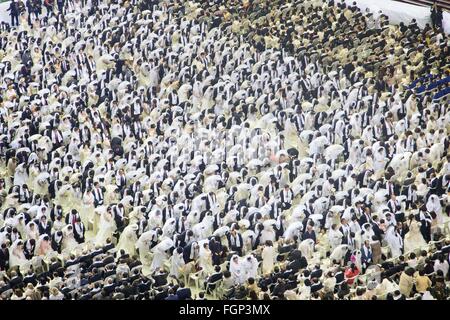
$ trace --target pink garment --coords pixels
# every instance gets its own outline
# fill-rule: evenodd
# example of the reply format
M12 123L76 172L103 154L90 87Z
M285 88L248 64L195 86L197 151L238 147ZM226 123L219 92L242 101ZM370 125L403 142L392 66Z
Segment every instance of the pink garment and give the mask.
M38 250L38 254L39 256L43 256L47 254L48 253L50 249L50 245L49 241L47 241L43 240L40 245L40 246Z

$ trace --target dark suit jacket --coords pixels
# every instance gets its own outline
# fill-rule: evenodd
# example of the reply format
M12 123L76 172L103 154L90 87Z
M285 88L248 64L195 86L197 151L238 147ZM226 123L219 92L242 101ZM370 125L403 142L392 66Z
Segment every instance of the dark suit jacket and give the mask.
M114 292L116 285L117 284L113 283L110 285L106 285L102 288L107 292L108 295Z
M223 278L223 273L221 272L217 272L213 274L209 277L208 281L209 283L213 283L218 281Z
M162 274L154 275L152 277L155 282L154 285L154 287L158 287L163 286L167 284L167 278L168 274L166 273Z
M209 243L209 247L211 251L212 255L213 264L215 265L220 264L220 259L221 253L223 249L221 243L213 240L212 239Z
M361 216L358 221L359 225L361 226L368 222L367 218L365 214L361 215Z
M178 295L179 300L183 300L190 299L191 297L191 292L190 288L179 288L176 293L177 297Z
M282 296L286 290L286 285L283 283L279 283L277 284L276 284L273 290L272 294L276 296Z
M372 223L372 229L374 233L377 238L377 239L381 241L382 239L382 234L384 233L379 227L376 223Z
M336 284L340 284L341 283L345 280L345 276L343 272L341 271L340 271L335 274Z
M231 233L226 237L228 238L229 248L233 251L240 251L242 249L243 245L243 239L241 234L240 233L236 233L236 235L239 240L239 247L235 245L232 244L232 240L231 240L233 236L232 237Z
M23 281L24 285L28 285L26 284L31 283L35 286L37 285L37 279L35 274L33 273L32 275L28 275L24 277Z
M300 259L297 259L288 263L286 267L287 270L291 270L295 273L297 273L299 270L307 267L307 261L305 257L301 257Z
M40 224L38 220L35 220L35 222L38 226L39 233L40 235L47 234L50 236L51 236L51 230L52 226L51 222L48 222L45 228Z
M321 290L323 287L322 283L320 282L316 283L318 284L312 284L311 287L311 293Z
M104 267L104 265L103 261L97 261L90 265L88 269L90 271L91 271L95 268L99 268Z
M22 276L17 276L13 278L12 277L9 283L10 287L14 289L21 286L22 284L23 286L23 280Z
M140 292L145 292L150 290L150 282L146 283L140 283L138 286L139 293Z
M174 294L170 294L169 296L164 299L164 300L175 301L180 300L178 296L179 295Z
M62 266L60 262L59 261L55 261L57 262L52 263L49 268L49 272L52 273L56 271L61 268L62 268Z
M79 263L79 259L74 259L76 260L68 260L65 265L65 268L67 268L71 266L75 265Z
M110 250L114 248L114 244L111 243L103 247L103 252L105 253Z
M86 294L80 297L79 300L91 300L92 298L92 297L91 293L86 293Z
M372 251L370 247L367 255L367 257L364 249L361 249L361 254L362 254L361 258L362 262L372 261Z
M310 234L307 230L303 234L302 240L310 239L314 240L315 243L316 241L316 237L315 232L313 229Z
M1 287L0 288L0 294L1 294L11 289L11 286L8 284L5 285Z
M322 276L323 272L321 269L316 269L312 271L310 275L311 280L313 278L320 278Z
M9 251L7 250L6 249L4 253L3 250L0 249L0 270L5 270L9 264Z
M90 277L89 278L89 283L93 283L102 279L102 275L99 271L99 273L95 274Z

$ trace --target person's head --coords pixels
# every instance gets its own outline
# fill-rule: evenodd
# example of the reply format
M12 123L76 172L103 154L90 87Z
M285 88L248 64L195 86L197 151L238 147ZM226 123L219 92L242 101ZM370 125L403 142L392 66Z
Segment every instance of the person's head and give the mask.
M255 291L253 290L252 289L249 293L250 300L258 300L258 297Z
M359 286L356 290L356 294L357 296L361 296L366 292L366 288L360 287Z
M415 272L415 269L413 268L407 268L405 271L405 273L409 276L413 276Z

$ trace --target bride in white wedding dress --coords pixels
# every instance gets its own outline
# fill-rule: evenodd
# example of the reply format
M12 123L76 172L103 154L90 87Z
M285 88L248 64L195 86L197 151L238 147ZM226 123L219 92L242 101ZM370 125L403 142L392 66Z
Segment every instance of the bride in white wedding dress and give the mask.
M78 244L74 237L73 229L72 225L67 225L62 229L63 235L62 246L62 250L67 252L71 252Z
M111 211L105 209L101 211L100 220L98 230L98 232L95 238L95 244L98 245L105 245L107 239L112 237L113 234L117 227Z
M23 241L19 239L18 238L11 246L9 252L10 250L9 259L9 263L10 267L21 267L28 261L25 256L23 249Z
M126 227L125 228L120 237L119 241L117 245L117 250L119 250L123 249L127 254L131 255L131 256L136 254L136 244L138 240L137 234L138 226L137 224L131 224Z
M404 251L405 253L410 252L416 249L426 246L426 243L420 231L420 229L421 223L415 220L413 220L410 225L409 228L409 232L405 234L404 243Z

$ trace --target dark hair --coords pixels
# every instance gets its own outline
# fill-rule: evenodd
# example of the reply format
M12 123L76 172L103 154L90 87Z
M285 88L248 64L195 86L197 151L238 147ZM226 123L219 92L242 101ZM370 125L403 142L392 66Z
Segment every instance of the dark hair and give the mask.
M249 293L250 300L258 300L258 297L255 291L253 290L252 289Z
M414 272L415 274L415 269L410 267L411 268L407 268L405 271L405 275L406 274L409 276L413 276Z

